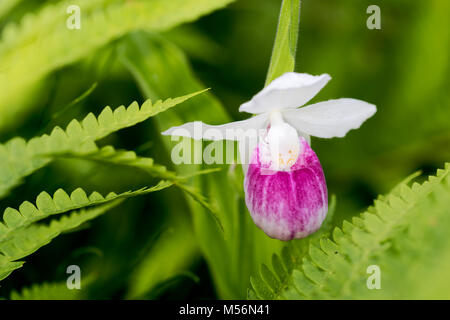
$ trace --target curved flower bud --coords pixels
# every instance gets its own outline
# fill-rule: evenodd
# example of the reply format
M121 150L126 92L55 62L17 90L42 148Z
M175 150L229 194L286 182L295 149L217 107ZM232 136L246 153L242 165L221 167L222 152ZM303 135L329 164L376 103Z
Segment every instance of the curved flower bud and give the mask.
M322 168L318 158L305 139L300 137L301 152L295 164L287 171L274 171L269 173L270 164L265 161L265 147L262 142L254 151L244 182L246 204L255 223L259 227L270 237L286 241L296 238L303 238L318 230L326 216L328 208L328 200L326 183Z

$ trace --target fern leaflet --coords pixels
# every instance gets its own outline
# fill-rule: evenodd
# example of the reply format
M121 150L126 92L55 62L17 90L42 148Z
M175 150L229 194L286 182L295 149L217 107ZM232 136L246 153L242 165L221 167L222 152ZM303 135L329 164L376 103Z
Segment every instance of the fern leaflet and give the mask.
M70 290L65 282L51 283L35 284L30 287L23 288L20 292L16 291L12 291L10 295L10 300L77 300L82 299L82 293L80 293L80 290ZM82 288L83 290L83 283Z
M120 150L116 150L111 146L105 146L105 147L85 153L50 154L53 158L60 157L65 157L96 161L103 163L126 166L140 169L155 177L170 180L178 187L191 197L195 201L204 207L211 214L221 231L224 231L223 225L218 215L217 209L209 203L207 199L195 188L182 182L191 177L215 172L220 170L220 168L214 169L209 169L201 170L187 176L179 176L174 172L168 171L166 167L154 163L152 158L142 157L137 156L134 151Z
M0 224L0 281L8 276L12 271L21 267L23 263L14 261L29 255L48 243L62 232L75 228L86 221L90 220L105 212L119 203L121 199L146 194L152 192L158 191L173 185L173 182L162 181L154 187L148 188L144 188L136 191L119 194L111 193L104 197L95 191L88 197L82 189L77 189L69 196L66 192L61 189L57 190L52 198L50 195L44 192L39 195L36 200L36 206L27 201L22 203L18 210L7 208L4 213L3 218L4 222ZM63 217L59 220L52 220L48 226L33 224L36 222L52 215L59 214L82 208L90 207L91 206L98 206L88 210L82 210L67 217Z
M104 197L96 191L87 196L83 189L79 188L74 190L69 196L64 190L58 189L52 197L46 192L41 192L36 199L36 206L30 202L26 201L20 205L19 210L8 208L4 211L3 218L3 223L0 223L0 246L14 232L18 229L29 225L40 220L56 214L60 214L68 211L75 210L89 206L93 206L103 204L117 199L131 197L146 194L151 192L158 191L173 185L173 182L167 181L162 181L154 187L148 188L143 188L135 191L131 191L118 194L112 192Z

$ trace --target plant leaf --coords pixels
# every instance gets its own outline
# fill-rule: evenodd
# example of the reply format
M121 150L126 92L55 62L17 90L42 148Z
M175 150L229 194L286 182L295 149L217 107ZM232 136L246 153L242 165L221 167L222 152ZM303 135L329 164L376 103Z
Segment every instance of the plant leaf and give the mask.
M36 199L36 205L26 201L21 204L18 210L10 208L5 209L3 216L3 223L0 223L0 245L16 232L20 228L26 227L35 222L53 215L90 206L100 205L117 199L126 198L161 190L168 187L172 186L174 182L166 181L162 181L153 187L147 187L134 191L130 191L119 194L112 192L104 197L97 192L93 192L88 196L83 189L79 188L75 189L69 196L63 189L57 189L52 198L47 192L41 192Z
M186 179L201 175L219 171L219 169L211 169L201 170L186 176L179 176L174 172L168 171L166 167L154 163L152 158L138 157L134 151L120 150L116 150L111 146L104 146L106 147L86 153L78 153L46 154L54 158L59 157L83 159L104 163L127 166L140 169L155 177L171 180L174 184L182 190L211 213L222 233L224 232L222 223L216 208L208 202L208 200L195 188L184 183Z
M56 282L58 283L53 283L33 284L32 286L24 288L19 292L15 290L11 292L10 296L10 300L78 300L82 299L82 295L83 285L81 290L76 289L72 290L68 289L66 282Z
M74 229L83 223L96 217L120 203L121 199L132 197L158 191L171 186L174 183L166 181L162 181L153 187L123 193L119 194L111 193L104 197L95 191L88 197L82 189L76 189L70 196L61 189L57 190L53 198L44 192L37 197L35 206L29 202L25 202L20 206L19 211L11 208L6 209L3 216L3 223L0 223L0 280L6 278L12 271L21 267L24 262L15 262L15 260L21 259L29 255L48 243L54 238L63 232ZM35 224L38 221L53 215L59 214L74 210L93 206L97 206L96 207L75 212L68 216L64 216L58 220L52 220L48 226Z
M298 38L298 33L300 17L300 0L283 0L281 8L276 36L268 72L265 85L267 85L272 81L287 72L294 71Z
M194 93L172 99L170 98L164 101L159 100L153 105L150 99L146 101L139 107L138 102L134 102L127 107L121 106L112 111L110 107L104 108L97 119L91 112L80 122L74 119L69 124L65 130L55 126L51 134L33 138L28 142L21 138L13 138L4 144L0 144L0 198L4 196L14 187L21 183L23 178L51 162L51 158L45 156L45 154L71 152L87 152L98 149L93 141L101 139L116 131L132 126L169 109L205 91L205 89Z
M129 1L107 0L74 0L69 2L65 1L43 7L37 14L28 14L19 25L6 25L0 45L0 128L16 123L23 117L17 117L32 106L32 94L46 75L62 67L77 61L112 41L133 30L144 29L155 32L164 31L182 23L194 20L200 16L225 6L234 0L139 0ZM69 5L79 5L81 15L81 29L72 30L66 27L66 22L70 16L66 11Z

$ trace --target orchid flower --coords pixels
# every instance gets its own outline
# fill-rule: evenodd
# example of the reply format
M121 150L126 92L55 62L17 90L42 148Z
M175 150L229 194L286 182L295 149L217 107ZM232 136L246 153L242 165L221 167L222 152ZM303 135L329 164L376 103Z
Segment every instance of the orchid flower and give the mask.
M282 240L290 240L294 238L303 238L317 231L325 218L328 210L328 197L326 183L322 167L317 156L310 146L310 136L322 138L344 137L349 130L359 128L363 122L376 112L376 106L360 100L345 98L321 102L300 108L315 96L327 83L332 78L327 74L316 76L303 73L288 72L273 81L250 100L240 106L239 111L257 115L246 120L215 126L207 125L197 121L168 129L162 135L183 136L198 139L216 140L227 139L238 140L245 177L244 181L245 201L254 222L260 228L270 237ZM261 140L250 149L250 161L245 161L243 135L250 129L255 129L263 132ZM241 134L232 136L226 133L231 130L240 130ZM220 134L211 134L212 131Z

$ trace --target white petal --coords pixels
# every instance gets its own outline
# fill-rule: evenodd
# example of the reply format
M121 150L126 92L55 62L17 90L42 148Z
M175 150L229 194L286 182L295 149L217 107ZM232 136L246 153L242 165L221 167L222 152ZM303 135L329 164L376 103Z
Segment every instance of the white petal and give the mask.
M261 134L263 134L268 125L268 114L262 114L245 120L233 122L221 125L208 125L201 122L200 121L190 122L177 127L173 127L161 133L164 135L180 136L192 138L198 140L202 139L218 141L219 140L235 140L239 141L239 150L241 162L244 173L246 173L248 166L250 157L260 138Z
M247 136L260 133L257 131L268 125L268 115L263 114L245 120L227 123L222 125L209 125L199 121L186 123L180 126L170 128L162 133L162 135L182 136L198 140L202 139L215 141L222 140L239 140Z
M318 76L314 76L309 74L303 73L288 72L274 80L266 87L252 98L250 101L245 103L240 106L239 111L258 114L274 110L278 110L290 108L296 108L302 106L314 97L327 83L332 78L327 74L323 74Z
M349 130L359 128L363 122L372 116L376 111L376 106L360 100L345 98L341 99L331 100L310 105L299 109L291 110L287 110L283 112L283 119L300 131L310 135L322 138L343 137Z

